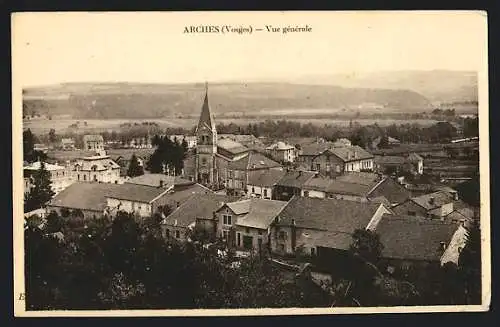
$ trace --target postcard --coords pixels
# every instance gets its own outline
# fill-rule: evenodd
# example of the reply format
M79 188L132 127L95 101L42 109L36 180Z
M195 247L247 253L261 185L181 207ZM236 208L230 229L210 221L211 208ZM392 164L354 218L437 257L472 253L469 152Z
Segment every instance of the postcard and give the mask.
M478 11L207 12L27 12L11 14L12 25L14 314L20 317L88 316L215 316L391 313L489 311L491 292L487 13Z

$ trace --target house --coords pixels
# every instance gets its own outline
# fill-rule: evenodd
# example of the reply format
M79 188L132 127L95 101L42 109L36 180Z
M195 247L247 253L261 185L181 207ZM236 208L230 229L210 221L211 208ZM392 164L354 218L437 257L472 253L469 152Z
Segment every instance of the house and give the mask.
M148 135L146 135L142 137L135 137L131 139L128 143L128 147L130 148L143 149L151 149L153 148L152 141L151 137Z
M332 142L315 142L313 143L305 143L297 145L298 149L298 155L296 161L300 164L304 165L307 169L312 170L313 163L313 159L320 155L325 151L335 146Z
M391 206L401 203L410 198L411 193L393 179L389 177L383 177L377 174L360 172L351 172L339 176L333 179L321 176L317 176L307 181L304 185L302 189L301 195L307 197L330 198L349 200L361 202L366 202L375 200L380 201L383 196L383 203L387 203Z
M281 168L282 166L277 162L268 158L260 153L252 151L241 159L229 162L227 166L227 180L226 185L227 193L230 195L244 194L247 190L248 174L251 172L269 170L275 168Z
M180 206L191 197L196 194L210 194L214 192L203 185L196 183L192 184L180 184L174 185L174 187L169 189L167 196L162 199L162 206L167 206L174 210Z
M227 139L237 142L249 148L258 147L264 146L263 145L262 141L257 138L253 135L249 134L218 134L218 140Z
M296 150L297 151L295 147L282 141L275 143L267 147L266 146L266 151L273 159L278 161L279 162L286 162L291 163L295 161L296 154Z
M299 170L296 171L287 171L283 177L275 184L274 191L274 195L276 200L286 201L290 200L294 196L300 196L305 183L318 174L315 172Z
M97 182L104 183L122 183L120 176L121 167L107 155L99 155L93 156L85 157L76 161L73 165L73 173L76 181Z
M173 141L177 138L178 142L182 143L183 140L185 140L187 144L188 149L192 149L196 147L197 142L196 136L186 135L169 135L170 140Z
M285 175L286 171L283 169L271 169L267 170L262 170L250 171L248 174L247 187L247 191L246 193L252 197L267 199L273 199L273 191L274 187L279 180Z
M276 216L286 206L287 202L281 201L252 198L224 204L222 207L215 212L217 219L217 236L225 240L229 246L233 246L239 249L249 251L261 251L267 248L269 242L270 226Z
M303 254L312 256L326 254L332 251L342 256L349 248L352 242L352 235L356 229L375 229L383 214L391 214L390 210L380 203L359 203L352 201L303 197L293 197L276 217L271 228L270 244L272 252L281 255L287 255L296 254L298 250Z
M47 211L55 211L61 216L64 210L71 212L80 212L85 219L98 218L103 218L107 204L107 200L106 196L120 185L105 183L91 183L75 182L55 196L47 205Z
M399 272L405 273L412 269L427 267L430 263L438 266L450 262L458 263L458 257L461 250L465 245L465 230L463 226L424 218L404 215L384 215L378 225L376 231L380 238L383 247L381 255L382 265L387 271L392 273Z
M404 202L394 207L393 209L395 213L400 215L417 216L431 218L437 218L442 219L446 216L454 211L454 201L458 200L458 196L444 191L438 191L432 193L410 198Z
M188 241L191 235L196 231L208 239L215 239L217 222L215 218L215 211L219 209L225 203L235 199L222 194L208 193L206 194L195 194L190 197L182 204L178 207L169 215L162 220L162 230L164 237L172 237L180 241Z
M50 178L52 190L57 194L63 190L74 182L74 178L70 166L62 166L55 164L44 163L45 168L50 174ZM42 163L39 160L23 168L24 180L24 192L28 193L34 185L33 184L35 175L40 168Z
M174 192L170 189L161 187L155 187L137 184L125 183L126 184L121 184L114 188L106 196L108 212L112 215L119 211L123 211L134 214L140 217L151 217L155 212L160 212L161 206L165 205L168 201L169 193Z
M400 140L397 139L389 136L388 135L386 139L387 143L386 146L391 147L399 146L401 144ZM380 136L373 140L371 145L373 149L377 149L382 141L382 137Z
M60 148L63 150L75 150L75 140L71 138L62 138L61 141Z
M148 173L143 175L135 177L129 179L124 183L130 184L134 184L150 186L155 187L172 188L175 186L188 186L196 184L194 181L187 180L179 176L170 176L163 174L152 174Z
M83 138L83 142L84 150L88 151L92 151L98 153L105 150L104 149L104 140L102 135L84 135Z
M415 174L422 175L424 167L423 164L423 158L419 155L413 152L405 156L388 156L390 155L375 156L374 161L375 166L375 170L382 173L393 174L391 173L409 172Z

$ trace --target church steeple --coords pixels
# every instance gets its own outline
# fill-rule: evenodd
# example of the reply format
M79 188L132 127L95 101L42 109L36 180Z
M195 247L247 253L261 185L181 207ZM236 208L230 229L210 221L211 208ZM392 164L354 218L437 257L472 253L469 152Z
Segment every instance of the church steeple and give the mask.
M209 83L205 82L205 94L204 101L202 107L200 118L198 125L198 129L202 127L204 125L206 125L210 130L215 131L215 121L213 117L209 107L208 94L208 84Z

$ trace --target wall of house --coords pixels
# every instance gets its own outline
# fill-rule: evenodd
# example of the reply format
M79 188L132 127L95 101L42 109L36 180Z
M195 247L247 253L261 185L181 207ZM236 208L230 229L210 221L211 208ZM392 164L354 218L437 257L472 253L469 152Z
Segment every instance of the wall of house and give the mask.
M334 199L345 200L361 202L368 202L368 200L366 197L362 196L348 195L344 194L332 193L328 192L326 197Z
M330 154L328 152L314 157L311 161L311 170L318 171L322 174L328 176L332 176L340 174L344 171L344 163L341 159L334 155Z
M95 181L103 183L121 183L122 181L120 177L120 167L115 169L111 169L99 171L77 170L73 172L74 174L75 181L80 181L95 182Z
M375 213L366 227L366 229L371 230L376 230L376 228L381 219L384 214L392 214L392 212L383 205L380 205L380 206L376 211Z
M292 248L291 237L292 239L292 232L290 226L280 226L272 225L271 227L270 234L269 238L271 251L275 253L283 255L286 254L293 254L294 252ZM281 239L280 232L284 232L284 236Z
M256 251L259 250L259 238L262 242L262 251L266 248L268 244L268 230L264 229L260 229L241 226L235 225L236 241L236 247L244 250L244 244L243 239L245 236L252 237L252 249Z
M162 224L161 228L162 228L163 237L169 237L177 239L179 241L184 242L188 240L188 228L180 226L176 226L169 224Z
M423 217L427 217L427 211L422 207L416 204L412 201L411 200L407 200L407 201L392 208L392 210L395 214L400 215L415 215Z
M227 207L225 207L216 212L217 222L217 233L216 237L223 237L223 232L227 230L230 234L234 234L235 225L239 216L240 217L243 215L237 215L230 209ZM228 225L224 224L223 219L223 215L230 215L231 217L231 225ZM229 240L232 244L235 240Z
M305 197L318 198L326 198L326 192L322 191L307 189L302 189L301 192L301 196Z
M102 141L86 141L84 147L85 145L85 150L95 151L99 151L104 149L104 142Z
M98 219L102 218L105 214L101 211L89 210L81 210L85 219ZM70 211L76 210L73 208L68 207L50 206L51 205L47 206L47 212L55 211L56 212L61 216L61 212L63 209L67 209Z
M207 237L215 239L217 236L217 222L216 220L204 219L196 219L196 223L195 228L197 232L199 232L203 233Z
M271 199L272 195L272 187L267 187L252 185L247 185L247 194L252 195L252 194L259 198L267 199Z
M441 217L445 216L453 212L453 203L451 202L440 207L429 211L429 214Z
M128 213L135 213L142 217L150 217L152 214L152 204L144 203L136 201L124 200L109 198L107 198L107 205L112 208L117 208L117 210L124 211Z
M350 161L346 163L345 162L344 171L349 172L357 172L369 170L371 171L374 168L373 159L366 159L362 160Z

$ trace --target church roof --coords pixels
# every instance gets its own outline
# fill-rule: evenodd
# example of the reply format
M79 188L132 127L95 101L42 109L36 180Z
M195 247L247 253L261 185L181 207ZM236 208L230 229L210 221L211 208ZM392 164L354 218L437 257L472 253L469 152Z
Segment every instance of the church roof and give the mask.
M215 131L215 121L209 107L208 96L208 89L206 88L204 101L202 107L200 118L198 125L198 129L199 128L204 125L208 127L213 131Z

